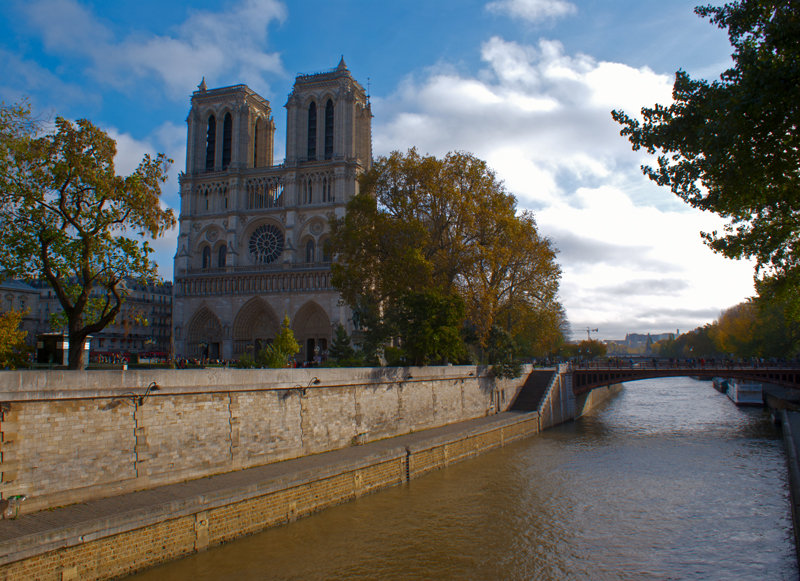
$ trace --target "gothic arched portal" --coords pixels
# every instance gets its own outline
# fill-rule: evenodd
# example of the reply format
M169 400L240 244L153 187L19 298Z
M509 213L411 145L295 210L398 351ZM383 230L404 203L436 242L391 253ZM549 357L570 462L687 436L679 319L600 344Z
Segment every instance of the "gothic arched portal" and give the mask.
M298 360L314 361L317 356L320 360L326 357L331 337L331 322L325 310L316 302L310 301L302 306L296 314L292 326L296 339L301 347L301 352L297 355Z
M192 357L211 359L219 359L223 337L222 327L218 318L208 307L202 306L197 310L189 323L187 335L187 356Z
M280 329L280 323L272 308L261 298L256 297L247 302L236 315L233 326L233 344L234 356L238 357L246 353L254 354L264 346L275 338Z

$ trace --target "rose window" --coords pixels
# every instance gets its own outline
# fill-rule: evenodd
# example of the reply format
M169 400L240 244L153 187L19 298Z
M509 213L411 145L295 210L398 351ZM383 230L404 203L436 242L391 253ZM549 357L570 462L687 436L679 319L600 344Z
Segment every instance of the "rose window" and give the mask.
M249 245L249 250L251 255L256 263L271 263L278 259L284 248L284 240L282 232L275 225L260 225L253 233L250 238Z

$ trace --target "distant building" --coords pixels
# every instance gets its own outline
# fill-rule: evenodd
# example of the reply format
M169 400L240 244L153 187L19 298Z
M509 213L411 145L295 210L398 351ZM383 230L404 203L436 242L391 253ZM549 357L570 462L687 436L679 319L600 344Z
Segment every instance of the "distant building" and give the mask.
M624 355L628 354L649 355L653 353L653 345L661 341L675 339L676 333L645 334L629 333L624 340L610 340L604 341L608 348L608 355Z
M24 313L21 325L22 330L27 331L26 343L31 346L36 346L36 336L40 330L39 307L40 290L21 281L7 279L0 282L0 313L14 310Z
M91 355L124 353L133 354L156 353L169 354L172 319L172 282L160 282L145 284L130 280L123 283L123 287L127 294L121 310L115 321L98 333L93 334L91 344ZM59 331L51 328L50 321L53 314L62 313L62 308L49 283L43 280L33 283L39 295L38 302L38 332Z

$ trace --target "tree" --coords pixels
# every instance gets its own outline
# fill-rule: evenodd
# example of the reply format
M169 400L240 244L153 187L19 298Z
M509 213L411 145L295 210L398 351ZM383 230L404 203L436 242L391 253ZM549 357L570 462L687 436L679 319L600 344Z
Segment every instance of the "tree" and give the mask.
M508 322L509 331L512 335L517 346L517 354L524 356L541 358L557 353L569 334L569 328L565 312L561 307L525 305L512 310L500 310L499 320Z
M328 360L328 364L332 366L349 367L360 366L364 364L363 360L357 353L351 343L351 339L348 335L344 326L340 322L336 328L335 335L330 346Z
M400 310L401 299L419 293L437 293L442 297L457 296L464 302L466 325L474 331L476 343L484 350L501 309L508 309L514 313L524 307L559 310L557 295L560 272L551 242L540 235L530 212L516 213L516 199L510 195L485 162L467 153L450 153L442 159L419 155L414 148L404 154L397 152L378 159L361 179L361 192L348 203L346 215L332 224L332 249L336 258L333 268L333 283L351 307L366 336L364 344L376 346L397 335L396 319L385 315Z
M445 295L436 291L426 291L402 295L396 310L389 314L394 320L401 339L401 345L407 362L417 366L438 363L456 362L465 356L466 352L460 333L464 318L464 302L458 295Z
M287 314L283 321L279 332L273 342L265 346L259 354L257 361L259 365L271 368L283 368L287 366L290 357L292 357L300 351L300 346L297 342L293 332L290 327L290 320Z
M0 369L6 368L13 369L25 365L27 361L27 355L30 350L24 341L28 333L20 328L23 317L25 313L12 310L0 314Z
M593 359L605 357L607 353L607 346L600 341L592 339L582 340L578 345L578 352L581 357L587 360L593 360Z
M491 373L496 377L505 378L512 378L519 377L521 373L521 364L515 357L517 349L517 345L510 333L498 325L494 325L491 330L488 340L487 351L487 362L492 365Z
M155 278L157 266L148 259L152 250L146 238L155 239L176 223L172 210L161 208L160 193L170 162L162 153L154 158L147 154L136 170L127 177L117 176L114 164L116 144L107 134L87 120L80 120L73 124L60 116L55 120L55 132L39 136L29 108L23 105L10 106L2 105L0 109L0 238L4 251L0 256L0 267L10 275L29 279L44 278L51 286L65 313L69 338L69 369L81 369L87 364L83 346L88 336L101 330L118 316L126 294L124 280L131 278L144 281Z
M725 310L712 326L713 330L711 334L717 348L721 353L732 354L747 357L755 356L758 351L755 339L755 335L758 324L758 308L754 301L747 301Z
M635 150L643 148L650 154L659 152L657 168L643 166L644 173L658 184L670 187L672 191L694 207L712 211L729 220L723 232L702 233L711 248L730 258L753 257L756 261L755 276L760 288L789 295L796 303L800 303L796 290L800 281L800 120L800 100L796 97L800 80L800 4L793 0L741 0L718 7L698 7L694 12L721 28L727 28L733 49L733 67L725 71L717 81L694 80L684 71L677 71L673 92L673 104L642 109L643 123L619 111L612 112L614 119L623 125L621 135L628 137Z

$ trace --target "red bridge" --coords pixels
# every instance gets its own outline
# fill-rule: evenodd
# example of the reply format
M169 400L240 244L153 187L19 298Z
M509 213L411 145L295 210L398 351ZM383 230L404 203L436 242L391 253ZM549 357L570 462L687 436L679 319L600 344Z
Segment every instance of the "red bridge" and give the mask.
M685 376L709 379L714 377L733 378L772 384L790 388L800 389L800 365L745 365L721 363L708 364L694 363L678 363L656 360L630 364L598 363L572 364L571 369L573 391L577 396L593 389L619 383L651 378Z

